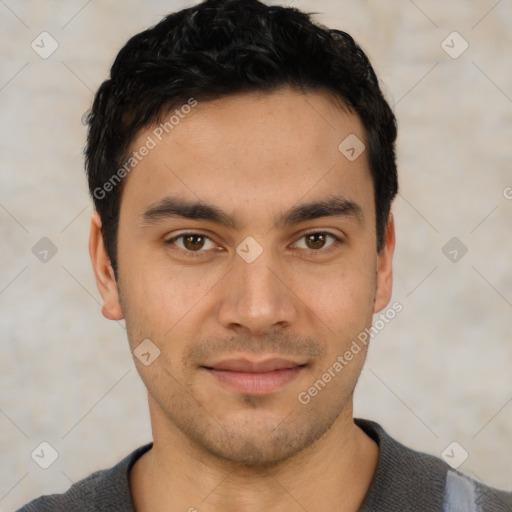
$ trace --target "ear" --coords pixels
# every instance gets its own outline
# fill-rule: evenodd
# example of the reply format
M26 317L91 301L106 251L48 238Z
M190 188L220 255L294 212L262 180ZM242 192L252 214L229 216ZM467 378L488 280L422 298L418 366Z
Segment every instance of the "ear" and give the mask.
M377 257L377 285L376 294L374 302L374 313L377 313L384 309L390 301L392 292L392 261L395 245L395 232L393 215L390 212L385 232L385 236L382 248Z
M122 320L123 314L120 302L118 288L112 265L105 248L103 237L101 231L102 222L98 213L94 211L91 220L89 243L89 251L92 264L98 289L103 299L102 313L107 319L114 320Z

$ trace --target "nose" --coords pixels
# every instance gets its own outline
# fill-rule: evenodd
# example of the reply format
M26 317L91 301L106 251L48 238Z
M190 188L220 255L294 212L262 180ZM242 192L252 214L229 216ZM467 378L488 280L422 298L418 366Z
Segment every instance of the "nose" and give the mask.
M300 301L293 291L293 281L280 263L277 258L273 258L270 250L265 250L254 262L248 263L236 254L233 270L226 276L220 301L217 312L219 322L224 328L236 331L248 335L257 336L267 332L288 327L294 324L297 320Z

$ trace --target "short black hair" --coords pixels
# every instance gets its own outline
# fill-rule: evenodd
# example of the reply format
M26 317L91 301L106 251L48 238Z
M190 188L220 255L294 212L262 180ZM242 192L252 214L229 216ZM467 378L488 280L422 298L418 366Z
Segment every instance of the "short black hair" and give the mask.
M238 93L259 91L269 93L286 86L305 92L326 89L333 92L350 110L358 115L366 132L369 164L373 182L376 217L377 252L382 248L391 205L398 189L395 149L397 130L396 119L382 93L375 73L366 55L349 34L339 30L327 28L312 21L311 14L290 7L268 6L257 0L209 0L167 16L156 25L132 37L120 51L111 67L110 76L99 88L86 118L88 129L85 162L90 192L102 222L102 234L108 255L115 271L117 262L117 231L123 182L131 167L125 164L130 160L129 148L140 132L157 124L175 108L196 101L207 101Z

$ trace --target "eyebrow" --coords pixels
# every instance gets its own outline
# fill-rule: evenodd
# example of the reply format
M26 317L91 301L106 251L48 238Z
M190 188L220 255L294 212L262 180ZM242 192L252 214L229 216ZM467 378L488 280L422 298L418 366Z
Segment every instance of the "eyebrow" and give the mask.
M175 218L182 218L194 220L204 220L219 224L232 229L239 229L240 225L234 217L216 206L199 201L191 201L176 197L166 197L159 202L151 206L141 215L143 224L152 224ZM364 214L362 209L358 204L339 195L334 195L323 199L297 205L276 217L273 221L277 227L283 227L300 223L304 221L327 217L345 217L355 220L360 224L364 224Z

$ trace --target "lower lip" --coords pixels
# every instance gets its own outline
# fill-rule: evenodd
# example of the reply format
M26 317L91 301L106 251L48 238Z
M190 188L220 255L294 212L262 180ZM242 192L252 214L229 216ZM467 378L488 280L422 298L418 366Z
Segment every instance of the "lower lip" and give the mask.
M224 370L206 369L210 374L221 383L241 394L258 395L262 395L271 394L298 377L304 367L299 366L291 368L275 370L270 372L260 373L241 372Z

